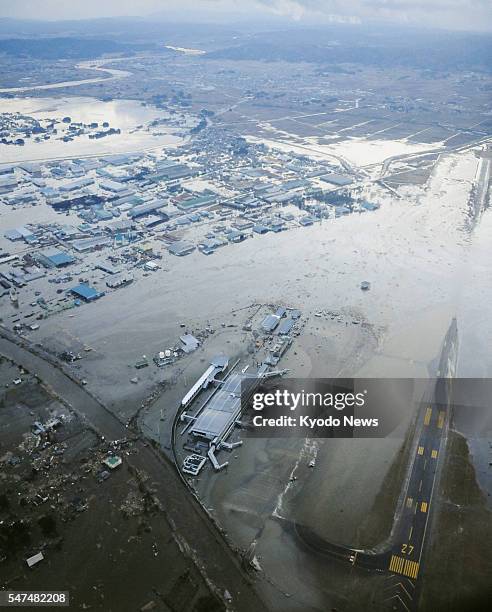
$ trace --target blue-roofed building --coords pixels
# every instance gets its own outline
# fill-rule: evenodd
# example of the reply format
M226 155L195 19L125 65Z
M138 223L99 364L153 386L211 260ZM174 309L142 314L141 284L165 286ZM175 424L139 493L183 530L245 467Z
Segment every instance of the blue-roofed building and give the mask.
M47 268L58 268L66 266L72 264L77 260L71 254L61 250L56 249L52 249L52 250L40 252L36 254L35 259L40 263Z
M379 209L379 206L380 205L369 202L367 202L366 201L361 204L361 209L364 210L373 211Z
M82 283L70 289L70 290L74 295L86 302L90 302L95 300L103 296L105 292L98 292L97 290L85 283Z

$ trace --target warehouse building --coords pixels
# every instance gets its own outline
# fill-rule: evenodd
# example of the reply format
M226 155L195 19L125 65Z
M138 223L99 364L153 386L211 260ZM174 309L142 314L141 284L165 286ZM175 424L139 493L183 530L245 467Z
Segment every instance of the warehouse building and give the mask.
M97 290L85 283L82 283L69 290L76 296L86 302L91 302L103 296L105 292L98 292Z
M184 241L177 241L168 246L168 251L172 254L178 256L183 256L188 254L194 251L195 247L194 245L188 242Z
M215 194L209 194L211 195L190 196L189 198L177 200L175 204L177 208L184 211L198 208L215 204L217 199Z
M331 173L323 175L319 178L325 182L327 182L339 186L343 186L351 184L353 180L350 176L337 173Z
M20 226L20 227L13 229L5 231L4 237L12 241L23 240L28 243L33 243L37 241L35 234L25 226Z
M129 210L127 214L130 218L134 218L150 214L161 209L168 205L167 201L159 200L154 200L154 201L137 206ZM167 220L169 217L163 213L160 215Z
M285 335L289 334L295 322L291 317L288 317L281 321L276 332L280 335Z
M112 239L109 237L97 236L95 237L81 239L73 241L72 245L75 250L79 252L85 252L89 251L93 249L99 249L105 246L108 246L112 244Z
M52 249L37 253L34 258L40 263L47 268L59 268L64 267L71 264L75 262L76 260L72 255L64 251L57 249Z

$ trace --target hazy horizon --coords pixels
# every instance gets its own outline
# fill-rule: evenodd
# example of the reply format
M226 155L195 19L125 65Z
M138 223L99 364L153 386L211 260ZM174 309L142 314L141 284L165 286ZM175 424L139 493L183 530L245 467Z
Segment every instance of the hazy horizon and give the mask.
M321 0L254 0L246 7L237 0L184 0L180 1L144 0L107 0L103 3L95 0L64 2L60 0L22 0L12 3L0 0L0 18L26 19L48 21L82 20L89 19L126 17L132 18L165 18L188 22L226 23L236 21L248 21L262 20L304 25L339 23L368 24L375 22L431 28L439 28L460 31L492 32L492 3L485 0L430 0L426 2L419 0Z

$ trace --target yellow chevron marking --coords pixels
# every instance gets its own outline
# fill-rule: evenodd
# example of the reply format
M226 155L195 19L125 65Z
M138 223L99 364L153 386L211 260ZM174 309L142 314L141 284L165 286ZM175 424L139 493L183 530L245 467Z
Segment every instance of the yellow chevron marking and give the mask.
M431 454L431 458L436 459L438 455L438 451L436 450L432 450Z
M440 411L438 416L438 420L437 427L439 428L443 428L444 423L445 413L444 411Z
M423 455L424 451L424 447L423 446L419 446L418 449L418 453L419 455Z
M423 501L421 504L421 512L426 513L428 508L428 503Z

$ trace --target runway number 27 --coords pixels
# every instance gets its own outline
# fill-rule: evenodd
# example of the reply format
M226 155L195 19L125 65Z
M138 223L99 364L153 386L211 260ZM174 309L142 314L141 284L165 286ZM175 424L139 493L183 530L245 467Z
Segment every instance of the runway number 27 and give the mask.
M413 545L404 543L403 545L402 543L401 553L404 554L411 555L414 549L414 547Z

